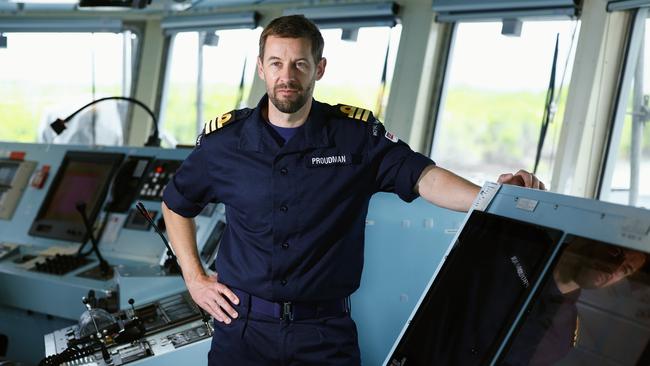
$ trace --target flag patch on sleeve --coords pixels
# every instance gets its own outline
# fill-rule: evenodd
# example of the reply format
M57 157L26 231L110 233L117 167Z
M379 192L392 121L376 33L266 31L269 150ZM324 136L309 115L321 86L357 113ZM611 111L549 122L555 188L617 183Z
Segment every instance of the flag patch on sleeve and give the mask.
M385 137L389 140L395 143L398 142L398 137L394 134L388 131L385 132Z

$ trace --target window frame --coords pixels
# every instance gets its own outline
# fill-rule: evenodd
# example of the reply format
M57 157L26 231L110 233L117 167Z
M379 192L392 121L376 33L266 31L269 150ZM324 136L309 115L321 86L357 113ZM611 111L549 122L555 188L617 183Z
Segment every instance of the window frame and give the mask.
M31 17L14 23L6 19L0 20L0 23L7 23L8 29L0 33L6 34L11 33L49 33L53 34L60 33L90 34L101 33L111 33L125 37L125 33L129 32L136 37L131 41L130 58L130 68L128 77L126 75L126 67L124 67L122 76L122 96L134 98L139 72L139 68L142 50L142 37L144 33L142 26L135 22L109 21L102 19L58 18L49 20L44 22L40 19ZM128 103L123 128L123 145L127 145L129 140L129 134L132 122L133 108L132 103ZM126 56L123 52L122 59L122 65L127 66ZM125 86L128 79L128 88ZM38 134L38 125L36 131ZM37 138L34 142L38 142Z
M261 28L256 24L251 28L236 25L232 26L218 26L208 29L202 26L194 28L183 28L166 31L164 36L165 42L163 54L164 64L162 68L161 77L159 81L159 94L156 111L158 117L160 134L163 141L169 144L171 148L178 146L189 146L181 141L176 140L176 136L171 136L167 134L165 129L166 119L166 108L168 102L172 71L171 65L173 60L175 41L177 35L181 33L189 33L196 32L199 41L196 55L198 59L197 67L201 68L204 62L201 41L207 32L212 32L245 29L249 31L254 32ZM210 117L204 113L204 102L199 105L197 101L192 104L196 110L197 121L195 121L198 134L203 125ZM204 90L199 91L204 85L205 79L202 77L200 83L197 76L194 87L195 96L203 95ZM249 92L248 97L243 90L243 94L240 103L246 103L253 89L253 82L248 87L244 85L244 90L248 88ZM254 65L247 64L242 70L244 74L249 68L253 68L253 73L255 72ZM197 70L198 74L202 74L202 70ZM247 52L244 57L249 57Z
M448 32L449 36L445 40L445 47L442 47L444 54L439 58L445 62L439 65L440 75L436 78L437 85L434 91L432 100L430 118L430 127L427 132L424 148L429 157L435 160L434 152L439 139L443 138L439 133L444 112L444 107L448 96L450 71L452 64L453 51L456 44L458 33L458 27L460 23L478 23L496 21L490 16L483 18L478 14L473 14L472 17L465 19L457 19L447 22L444 21L440 24L450 24L452 29ZM530 16L519 19L523 22L543 21L566 20L580 22L581 18L577 16L558 15L537 17L534 13L523 13ZM565 81L565 85L559 90L556 90L556 93L566 90L567 96L571 86L570 78ZM579 32L575 34L576 39L569 52L576 52L578 40ZM574 63L565 65L572 70L575 63L575 53L572 62ZM551 179L553 178L554 170L550 169ZM556 164L558 160L554 160L553 164ZM520 167L523 169L528 169L528 167ZM555 159L558 159L555 153Z
M649 8L635 8L634 20L630 24L628 35L624 51L624 59L623 63L617 84L616 98L613 104L614 107L611 114L610 123L605 145L604 152L597 183L595 199L600 200L606 200L605 196L611 192L611 187L618 154L618 148L621 141L623 128L627 111L627 105L631 92L632 84L634 77L634 69L638 61L639 53L647 28L640 29L639 24L644 23L649 20L650 14ZM617 144L614 149L613 143Z

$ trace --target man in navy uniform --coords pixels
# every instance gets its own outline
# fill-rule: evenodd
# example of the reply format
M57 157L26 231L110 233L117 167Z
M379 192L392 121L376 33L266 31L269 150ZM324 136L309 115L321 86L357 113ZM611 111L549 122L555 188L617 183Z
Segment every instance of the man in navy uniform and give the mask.
M407 203L420 196L436 205L466 212L480 188L435 164L430 159L412 150L383 127L368 110L346 105L333 106L315 101L312 97L315 84L325 73L326 59L322 57L323 39L317 27L303 16L287 16L274 19L262 32L259 45L258 75L265 82L267 93L255 108L231 111L207 123L194 148L165 190L162 208L169 236L182 268L187 287L194 301L215 318L215 331L208 359L211 365L360 365L356 328L349 314L348 297L358 288L362 269L365 222L370 197L376 192L394 192ZM206 276L197 253L193 219L209 201L225 203L227 224L216 262L217 277ZM515 174L503 174L498 180L538 188L544 187L532 174L522 171Z

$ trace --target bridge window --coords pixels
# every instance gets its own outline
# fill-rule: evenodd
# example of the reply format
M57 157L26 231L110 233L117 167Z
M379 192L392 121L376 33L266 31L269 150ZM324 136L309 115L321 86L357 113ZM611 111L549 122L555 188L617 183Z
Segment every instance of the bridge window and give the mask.
M215 32L205 32L193 31L176 33L173 37L167 74L165 81L160 119L163 131L164 143L171 147L177 144L194 145L197 136L205 122L231 110L245 106L255 74L258 43L261 28L253 29L237 29L219 30Z
M640 9L637 15L625 67L626 73L623 77L622 87L619 93L617 110L614 117L603 177L601 181L599 198L608 201L623 204L650 208L650 127L647 123L650 119L650 45L648 9Z
M316 84L314 96L318 101L334 104L341 103L360 107L373 111L376 116L383 120L384 113L393 72L398 45L401 33L401 25L398 24L392 27L365 27L354 29L322 29L325 44L323 57L327 58L327 65L324 77Z
M95 118L91 108L77 118L78 128L84 130L83 134L56 136L48 125L58 118L64 118L92 100L108 96L130 96L133 55L136 49L138 36L130 31L119 33L50 33L28 32L5 33L7 44L5 48L0 48L0 113L0 140L18 142L62 142L119 145L123 144L123 131L125 124L126 105L109 102L97 104L97 109L102 111L101 115L114 117L108 124L111 129L102 128L103 120Z
M537 172L538 177L550 183L553 161L558 141L571 71L574 43L577 39L579 20L542 20L522 23L520 36L502 36L502 22L456 22L453 40L449 55L444 87L435 128L431 157L441 166L449 169L479 184L488 181L495 181L501 173L522 169L533 170L550 88L553 85L553 96L549 109L551 113ZM551 81L552 70L555 63L555 78ZM558 48L557 57L553 58L557 40Z

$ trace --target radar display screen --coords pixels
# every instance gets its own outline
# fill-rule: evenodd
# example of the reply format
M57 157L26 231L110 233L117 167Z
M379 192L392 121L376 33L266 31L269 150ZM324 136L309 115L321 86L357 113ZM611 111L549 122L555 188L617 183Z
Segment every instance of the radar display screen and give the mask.
M30 229L30 235L80 242L85 241L87 236L81 215L77 208L78 204L84 204L86 213L91 223L95 221L105 197L112 178L123 159L124 154L96 152L85 152L73 151L67 153L49 189L45 199Z

